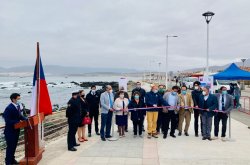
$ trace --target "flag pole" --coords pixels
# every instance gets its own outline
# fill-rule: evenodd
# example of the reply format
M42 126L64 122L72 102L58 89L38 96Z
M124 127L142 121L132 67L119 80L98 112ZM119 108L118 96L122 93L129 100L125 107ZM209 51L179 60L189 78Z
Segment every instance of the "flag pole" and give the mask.
M39 46L39 42L37 42L37 56L36 67L37 65L36 70L36 74L37 86L36 91L37 95L36 98L37 96L36 101L36 114L40 115L39 114L39 104L40 88L40 53ZM39 118L40 120L40 117Z

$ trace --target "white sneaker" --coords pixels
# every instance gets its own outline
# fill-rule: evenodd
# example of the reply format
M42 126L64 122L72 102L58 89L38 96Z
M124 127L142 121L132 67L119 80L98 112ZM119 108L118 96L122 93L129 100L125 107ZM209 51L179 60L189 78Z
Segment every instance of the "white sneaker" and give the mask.
M216 136L211 139L213 140L217 140L219 138Z

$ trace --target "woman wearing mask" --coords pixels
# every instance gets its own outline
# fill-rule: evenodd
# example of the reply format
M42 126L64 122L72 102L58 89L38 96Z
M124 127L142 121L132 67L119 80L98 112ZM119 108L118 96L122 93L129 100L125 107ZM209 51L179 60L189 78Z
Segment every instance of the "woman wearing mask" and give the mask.
M132 99L128 106L129 109L134 109L131 112L131 119L133 122L134 137L138 136L137 135L138 132L139 134L139 136L142 137L142 130L144 118L145 114L146 116L146 112L145 108L144 110L137 110L137 108L142 108L146 107L146 106L143 100L141 99L140 98L140 93L136 91L137 92L134 92Z
M113 107L116 112L116 123L118 126L118 130L120 138L121 137L125 137L125 127L127 124L128 107L129 101L127 98L124 98L124 93L123 91L119 91L118 93L119 97L115 100L114 105Z
M81 142L88 141L88 140L85 136L85 125L82 124L82 122L84 118L85 117L89 115L88 109L88 105L86 99L84 98L85 96L84 90L80 90L79 92L79 96L78 100L79 98L80 110L81 122L80 122L77 133L78 133L78 141Z

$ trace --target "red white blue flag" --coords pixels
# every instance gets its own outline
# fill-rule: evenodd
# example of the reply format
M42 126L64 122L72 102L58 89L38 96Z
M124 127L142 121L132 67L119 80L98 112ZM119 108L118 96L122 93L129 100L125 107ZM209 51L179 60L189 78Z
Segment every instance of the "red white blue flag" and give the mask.
M52 114L52 106L46 82L43 68L42 63L40 56L39 47L39 42L37 45L38 53L35 67L33 80L33 84L32 99L31 110L30 115L33 116L39 113L44 113L44 115L47 115Z

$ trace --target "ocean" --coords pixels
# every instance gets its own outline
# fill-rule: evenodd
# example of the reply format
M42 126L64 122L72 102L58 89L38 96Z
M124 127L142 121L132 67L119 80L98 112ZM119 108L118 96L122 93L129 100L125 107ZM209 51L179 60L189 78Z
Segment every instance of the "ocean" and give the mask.
M68 77L62 76L47 76L46 79L51 100L53 106L54 105L58 103L59 107L66 106L67 102L71 97L71 93L78 90L83 88L73 84L72 81L80 83L81 82L105 81L117 81L119 80L121 76L96 75L94 76L66 76ZM2 113L3 112L5 108L10 102L9 96L13 93L20 93L21 95L21 101L25 106L28 109L30 109L32 93L31 94L32 89L32 85L33 77L0 77L0 113ZM131 80L136 81L140 79L140 77L125 77L129 80ZM4 118L0 117L0 126L3 125L3 119ZM84 89L86 94L89 92L89 89Z

